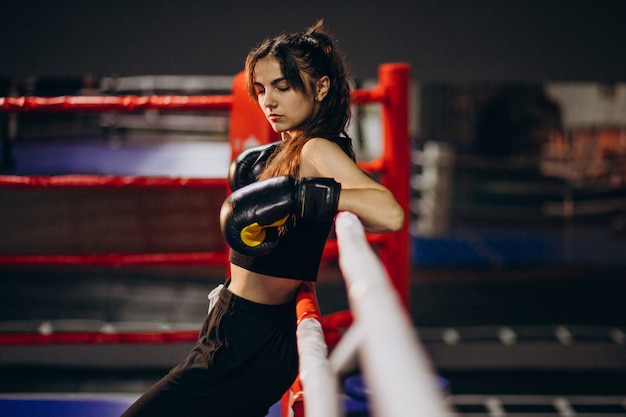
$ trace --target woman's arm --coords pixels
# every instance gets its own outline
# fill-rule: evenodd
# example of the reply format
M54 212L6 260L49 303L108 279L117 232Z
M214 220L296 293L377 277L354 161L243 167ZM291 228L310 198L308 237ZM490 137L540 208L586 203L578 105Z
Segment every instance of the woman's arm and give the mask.
M404 223L404 211L389 190L371 178L356 165L341 149L338 145L325 139L318 138L310 140L304 145L301 156L300 177L330 177L341 183L342 187L339 203L339 210L351 212L358 216L366 229L371 232L380 233L400 230Z

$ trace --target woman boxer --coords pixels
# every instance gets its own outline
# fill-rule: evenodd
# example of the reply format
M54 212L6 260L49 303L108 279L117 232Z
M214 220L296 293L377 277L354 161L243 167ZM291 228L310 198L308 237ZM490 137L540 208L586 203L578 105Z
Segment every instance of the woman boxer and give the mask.
M359 217L367 230L379 233L400 230L404 221L404 212L390 192L356 166L351 140L345 132L350 116L350 89L343 61L321 21L304 32L282 35L266 40L248 54L245 68L250 96L257 100L273 129L281 134L281 141L244 151L232 164L228 179L233 192L223 204L220 216L222 231L231 248L229 280L212 292L209 313L201 330L197 345L184 360L126 411L125 416L198 416L263 417L293 383L298 371L295 302L296 293L303 282L316 280L323 249L337 211L350 211Z

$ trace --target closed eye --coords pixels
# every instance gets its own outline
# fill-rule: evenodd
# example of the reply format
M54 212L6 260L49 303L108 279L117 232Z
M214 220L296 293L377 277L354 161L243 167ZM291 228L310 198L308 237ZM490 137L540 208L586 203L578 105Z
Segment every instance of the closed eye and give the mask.
M278 79L273 81L271 85L281 92L289 91L291 87L290 83L285 79L284 78L280 78Z
M291 86L288 81L283 78L278 78L280 79L275 80L271 83L271 87L272 87L281 92L286 92L291 90ZM265 88L263 84L259 83L254 83L255 92L257 96L265 94Z

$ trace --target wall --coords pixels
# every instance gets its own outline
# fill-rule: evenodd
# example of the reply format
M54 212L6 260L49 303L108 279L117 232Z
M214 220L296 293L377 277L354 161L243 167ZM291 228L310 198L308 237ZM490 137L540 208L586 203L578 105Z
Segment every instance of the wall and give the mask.
M355 75L360 78L375 77L378 63L403 60L412 64L414 78L423 81L489 80L556 81L613 81L626 79L626 26L623 22L626 11L626 1L573 1L450 0L324 1L276 0L272 1L164 0L59 0L48 2L32 0L7 0L0 7L0 77L36 75L58 76L77 75L89 72L100 75L173 74L233 74L241 69L247 51L265 37L287 30L300 30L322 16L339 39Z

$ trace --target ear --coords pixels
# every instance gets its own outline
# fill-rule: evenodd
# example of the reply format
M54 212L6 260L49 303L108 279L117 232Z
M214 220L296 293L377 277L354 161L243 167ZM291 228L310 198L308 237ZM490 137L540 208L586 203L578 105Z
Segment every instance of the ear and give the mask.
M330 78L327 76L323 76L317 81L316 86L316 92L315 97L316 101L322 101L328 93L330 86Z

